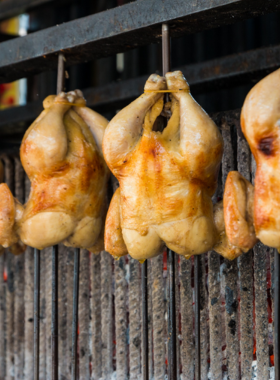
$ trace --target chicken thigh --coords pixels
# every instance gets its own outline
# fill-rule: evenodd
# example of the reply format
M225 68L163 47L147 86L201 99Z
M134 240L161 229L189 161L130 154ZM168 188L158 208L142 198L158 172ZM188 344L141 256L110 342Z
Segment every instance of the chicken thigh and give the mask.
M103 145L104 157L110 169L119 181L120 187L115 193L110 205L105 226L105 247L114 257L120 257L128 252L132 257L141 261L157 255L161 252L164 243L171 249L186 257L208 251L220 239L214 220L212 198L216 188L218 172L223 150L223 141L217 126L191 96L187 82L180 71L165 74L166 79L157 75L151 75L145 86L145 93L117 114L109 124L104 134ZM172 115L165 129L161 132L157 132L152 129L163 109L163 93L156 91L171 90L171 109Z
M241 117L241 126L256 161L257 166L255 180L254 205L254 224L256 232L256 236L266 245L280 249L280 175L279 177L280 166L280 68L278 70L267 76L256 85L252 89L247 96L243 106Z
M8 188L5 184L0 185L0 196L1 202L7 204L3 211L0 207L0 244L6 247L20 240L30 246L40 249L63 242L67 246L85 248L94 252L101 251L103 244L103 228L106 210L106 188L109 172L103 157L101 147L104 131L107 125L107 120L95 112L85 107L85 101L81 92L77 90L67 93L61 93L57 96L48 96L44 102L44 110L26 132L21 145L20 153L22 164L31 182L31 191L27 203L23 206L13 198Z

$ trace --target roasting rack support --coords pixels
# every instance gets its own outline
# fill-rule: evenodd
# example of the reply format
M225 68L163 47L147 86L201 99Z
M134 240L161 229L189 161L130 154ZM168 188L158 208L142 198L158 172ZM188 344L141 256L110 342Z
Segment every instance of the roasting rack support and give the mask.
M276 380L280 379L280 337L279 333L280 321L280 304L279 300L280 284L279 278L280 272L280 259L279 254L277 249L275 249L274 254L274 309L274 358L275 374L275 378Z
M51 336L52 358L52 380L58 380L58 361L59 363L58 354L58 262L59 262L58 258L59 252L58 245L54 245L52 248L52 308L51 331ZM65 73L64 64L65 59L63 54L59 52L58 58L57 81L57 94L64 90Z
M176 380L177 376L177 369L176 334L176 302L175 291L176 287L175 274L175 265L176 261L174 252L168 249L168 262L168 286L169 292L168 296L169 300L168 305L168 376L169 380ZM163 75L164 77L169 70L170 72L170 40L169 25L164 23L162 25L162 67ZM166 101L168 101L168 94L166 94Z
M75 248L74 253L74 272L73 295L73 307L72 330L72 341L71 372L71 380L75 380L78 378L77 375L77 351L78 329L78 311L79 289L79 280L80 258L80 250L79 248Z
M39 358L40 336L40 252L38 249L34 249L34 347L33 345L34 353L34 366L33 370L34 374L34 380L39 380Z
M195 378L199 380L201 379L201 364L200 343L200 288L199 284L200 280L200 259L198 255L194 255L194 277L195 299L195 349L196 363L196 367L195 369L196 373Z
M52 370L52 380L58 380L58 245L52 246L52 307L51 330L51 338Z
M147 279L148 275L148 263L146 259L141 268L141 282L142 304L142 331L143 347L142 364L142 368L143 380L149 380L149 351L148 328L148 283Z

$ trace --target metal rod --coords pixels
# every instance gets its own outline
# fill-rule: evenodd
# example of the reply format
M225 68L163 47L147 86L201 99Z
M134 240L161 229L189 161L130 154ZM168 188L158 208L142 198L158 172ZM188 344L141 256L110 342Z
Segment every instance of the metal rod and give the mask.
M279 303L280 284L279 278L280 272L280 259L278 251L275 248L274 257L274 312L274 355L275 375L275 379L278 380L280 379L280 336L279 332L280 322L280 301Z
M57 94L58 94L63 91L64 91L65 73L65 58L63 54L64 53L59 53L58 58L58 64L57 83Z
M51 332L51 336L52 358L52 380L58 380L58 245L52 246L52 309Z
M39 380L39 364L40 342L40 251L35 248L34 251L34 380Z
M58 380L58 364L59 360L58 355L58 253L58 245L54 245L52 248L52 308L51 331L51 337L52 359L52 380ZM58 58L57 83L57 94L59 94L64 88L65 73L64 72L64 55L61 53L59 53Z
M194 255L194 275L195 297L195 351L197 367L196 368L196 374L195 379L200 380L201 378L201 365L200 344L200 288L199 284L200 278L200 263L199 261L200 259L198 255Z
M143 343L142 368L143 380L149 380L149 348L148 341L149 343L148 336L148 283L147 279L148 273L147 264L147 260L142 264L141 277L142 275L141 284L142 290L141 288L142 298L142 323Z
M170 42L169 25L167 24L162 24L162 66L163 76L165 76L168 71L169 73L170 69Z
M73 307L72 330L72 357L71 361L72 363L71 370L72 368L71 380L76 380L77 378L77 352L78 330L78 311L79 289L79 278L80 256L80 250L81 249L77 248L74 251L74 273L73 296Z
M176 287L175 278L175 254L172 250L168 250L168 271L169 291L168 324L168 380L177 380L177 362L176 341L177 337L176 336L176 306L175 291Z
M177 368L176 335L176 304L175 291L176 287L175 276L175 254L172 250L168 250L168 276L169 292L168 315L168 380L177 380ZM169 24L162 24L162 65L163 77L170 71L170 43ZM169 97L166 93L166 101L168 101Z

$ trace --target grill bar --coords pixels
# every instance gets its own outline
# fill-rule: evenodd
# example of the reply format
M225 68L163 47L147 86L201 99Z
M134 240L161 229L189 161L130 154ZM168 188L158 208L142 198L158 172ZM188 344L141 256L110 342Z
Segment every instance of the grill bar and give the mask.
M40 251L35 248L34 251L34 380L39 380L39 348L40 340L39 342L40 332Z
M52 380L58 380L58 245L52 246L52 311L51 332L51 336L52 358Z
M168 270L169 292L169 297L168 320L168 372L170 380L176 380L177 376L177 370L176 347L176 311L175 288L175 254L172 250L168 250Z
M196 379L200 380L201 378L201 364L200 343L200 289L199 285L200 271L200 266L199 257L197 254L194 258L194 276L195 298L195 346L196 366L195 371L196 375Z
M169 283L168 290L169 288L168 321L168 374L170 380L175 380L177 376L176 341L176 310L175 287L175 254L172 250L168 250L168 279ZM170 36L169 25L164 23L162 26L162 70L164 76L170 69ZM166 95L166 99L168 102L168 95Z
M253 297L253 252L252 250L242 255L238 258L239 262L240 282L240 328L241 336L240 340L241 360L241 378L245 380L251 380L252 364L252 354L254 349L253 344L253 336L254 332L251 326L253 325L253 304L254 306ZM251 181L251 173L250 169L251 161L251 156L250 149L245 138L241 132L239 120L239 114L236 118L237 138L237 167L239 172L249 181Z
M51 337L52 359L52 380L58 380L58 318L58 253L58 245L54 245L52 248L52 309L51 332ZM61 52L58 57L58 62L57 85L57 94L63 91L64 85L64 57Z
M71 380L76 380L77 378L77 351L78 329L78 311L79 289L79 278L80 256L80 250L79 248L75 248L74 253L74 276L73 299L73 308L72 331L72 356L71 360L72 366L71 368L72 372L71 376Z
M149 378L149 346L148 341L149 343L148 336L148 289L147 282L148 284L147 277L148 275L147 260L142 264L142 268L141 275L142 275L141 284L142 290L141 288L142 296L142 324L143 344L142 367L143 380L148 380Z
M274 257L274 355L275 375L275 379L279 379L280 377L280 337L279 333L280 315L280 304L279 300L280 284L279 278L280 270L280 259L278 251L275 248Z

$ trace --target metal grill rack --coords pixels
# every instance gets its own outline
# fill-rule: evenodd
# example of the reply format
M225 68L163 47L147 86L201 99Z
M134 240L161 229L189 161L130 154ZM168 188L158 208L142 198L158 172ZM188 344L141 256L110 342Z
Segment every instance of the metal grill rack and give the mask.
M279 364L279 254L258 243L253 251L232 262L223 259L212 251L188 261L170 251L141 265L129 257L114 262L108 253L102 252L100 256L56 246L41 252L28 248L24 255L15 257L7 251L0 259L0 273L7 274L7 281L0 275L0 380L36 379L111 379L115 371L117 379L163 379L167 373L169 379L222 379L226 368L229 379L252 379L252 359L256 353L258 379L269 379L274 358L275 379L280 379ZM124 52L134 47L162 41L163 73L169 71L169 32L171 38L196 33L259 15L280 10L279 1L245 0L206 0L202 1L168 0L139 0L132 3L1 43L0 48L0 83L55 69L58 73L57 87L59 92L63 87L64 67ZM280 46L274 46L181 68L186 75L194 92L202 93L212 86L223 88L257 79L280 66ZM218 190L215 199L221 197L227 173L236 168L249 180L254 180L254 162L247 144L240 131L239 111L218 113L212 116L223 134L225 148ZM141 93L146 76L96 88L89 88L83 91L90 107L118 109ZM41 112L41 104L34 102L16 109L0 111L0 133L7 136L25 129L27 124ZM17 155L2 154L6 181L20 202L29 195L29 185ZM49 0L25 1L19 6L19 0L0 3L0 19L53 2ZM272 324L267 315L271 314Z

